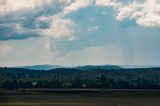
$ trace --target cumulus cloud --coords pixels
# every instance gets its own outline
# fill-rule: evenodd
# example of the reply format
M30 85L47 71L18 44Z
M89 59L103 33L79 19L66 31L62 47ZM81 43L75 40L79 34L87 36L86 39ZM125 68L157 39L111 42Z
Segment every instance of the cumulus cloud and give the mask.
M31 14L31 9L33 13L36 13L40 11L44 11L42 10L47 11L44 9L53 8L57 7L57 11L62 6L67 4L68 0L44 0L46 1L42 0L24 0L26 1L18 0L14 0L14 2L10 0L1 0L0 4L0 8L1 12L0 11L1 16L7 15L11 13L11 14L16 13L16 14L18 13L19 14L20 13L24 15L26 12L30 12ZM54 11L53 9L52 11Z
M69 37L67 38L74 37L72 35L72 31L69 29L70 28L68 27L73 25L73 22L71 20L67 19L62 19L59 18L51 20L53 21L51 24L50 28L46 29L47 30L42 30L42 34L47 36L52 37L57 39L63 37Z
M69 5L65 7L63 12L65 13L63 14L67 14L78 10L79 9L84 8L92 4L93 2L93 0L74 0L74 2L73 2Z
M56 14L55 13L60 10L56 10L52 8L55 8L57 3L52 0L48 0L44 2L43 0L28 0L24 1L20 0L16 0L13 2L9 0L4 0L0 2L0 31L1 37L0 35L0 40L18 39L25 39L31 37L40 36L39 33L40 28L39 30L36 25L38 24L35 24L35 20L40 17L44 15L45 16L52 13L48 13L49 8L50 9L53 9L53 10L52 14ZM52 7L52 6L47 7L51 2L55 4L56 5Z
M109 6L114 8L117 12L117 14L116 19L121 21L125 19L134 20L135 20L137 24L144 26L150 26L159 27L160 25L160 1L158 0L133 0L127 3L123 2L121 1L123 0L97 0L96 3L97 6Z
M96 0L96 2L95 2L97 6L109 6L118 7L122 4L121 3L116 1L117 0Z
M19 39L24 39L32 37L43 36L47 36L48 38L48 35L56 39L64 38L68 37L68 39L74 39L74 37L72 29L72 25L74 25L74 22L70 19L64 18L66 15L77 11L80 9L85 8L91 5L102 6L110 7L115 8L113 9L117 11L116 19L120 21L122 21L126 19L131 20L135 20L137 24L144 26L150 26L159 27L160 25L160 1L158 0L128 0L127 2L124 0L44 0L14 0L14 2L10 0L1 0L0 3L0 40ZM102 14L106 14L108 12L102 12ZM91 18L91 20L95 20L95 18ZM97 28L92 28L95 29Z
M71 38L71 36L72 32L70 28L74 23L69 19L64 19L65 15L70 14L68 13L74 12L91 4L92 4L93 0L44 0L24 0L26 1L18 0L14 0L14 2L10 0L1 0L0 3L0 33L4 35L1 35L0 40L19 39L20 39L38 36L50 36L57 39L65 37L66 38L67 36L69 40L73 40L74 39L73 34ZM6 24L12 24L11 28L9 26L10 33L8 34L7 30L6 33L2 29L9 30L6 28ZM19 30L14 29L14 25L19 25L23 31L21 29L21 33L19 33Z

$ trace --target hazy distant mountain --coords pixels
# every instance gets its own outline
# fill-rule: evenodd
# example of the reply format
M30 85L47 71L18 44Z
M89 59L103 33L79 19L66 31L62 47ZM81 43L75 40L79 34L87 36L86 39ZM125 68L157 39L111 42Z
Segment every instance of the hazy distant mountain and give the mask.
M116 65L96 65L98 66L94 65L88 65L84 66L76 67L77 69L84 70L89 70L98 69L107 70L118 69L122 69L120 66Z
M36 70L49 70L59 68L74 68L82 70L89 70L98 69L107 70L118 69L122 69L120 66L116 65L91 65L81 66L71 67L67 67L56 65L35 65L31 66L27 66L15 67L18 68L22 68Z
M57 65L35 65L31 66L22 66L17 68L22 68L36 70L48 70L52 69L61 68L61 66Z
M121 65L119 66L126 69L127 67L127 69L140 68L149 68L160 67L159 65Z
M67 67L56 65L35 65L31 66L26 66L14 67L17 68L22 68L36 70L49 70L59 68L74 68L82 70L90 70L99 69L106 70L121 69L127 69L142 68L149 68L154 67L158 67L160 66L150 65L141 66L139 65L93 65L79 66L73 66Z

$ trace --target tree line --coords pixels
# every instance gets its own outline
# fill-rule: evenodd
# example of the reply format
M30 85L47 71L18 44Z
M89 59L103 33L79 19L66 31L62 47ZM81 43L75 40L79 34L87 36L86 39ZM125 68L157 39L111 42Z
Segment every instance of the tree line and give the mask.
M58 69L46 71L41 70L41 71L28 70L24 69L16 69L0 68L0 80L1 78L0 84L0 88L3 89L8 89L29 88L90 88L111 89L160 89L160 73L159 69L145 69L123 70L109 70L111 71L95 69L97 70L85 70L85 71L74 69Z

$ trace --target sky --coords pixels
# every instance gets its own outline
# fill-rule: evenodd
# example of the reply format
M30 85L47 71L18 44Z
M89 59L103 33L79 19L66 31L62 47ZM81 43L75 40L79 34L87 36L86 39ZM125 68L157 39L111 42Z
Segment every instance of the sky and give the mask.
M90 65L114 64L121 65L160 65L160 0L14 0L14 2L11 0L0 0L0 66L22 66L26 65L49 64L56 64L65 66L86 65Z

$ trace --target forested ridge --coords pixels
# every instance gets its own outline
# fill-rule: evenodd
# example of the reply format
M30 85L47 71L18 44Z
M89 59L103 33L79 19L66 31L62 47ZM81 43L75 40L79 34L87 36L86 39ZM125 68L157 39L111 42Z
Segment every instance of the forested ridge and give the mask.
M125 69L118 68L116 69L111 69L105 70L97 68L98 69L91 69L83 70L75 68L60 68L48 70L34 70L22 68L11 68L4 67L0 68L0 88L2 89L6 89L27 88L91 88L112 89L160 89L160 68L145 68Z

